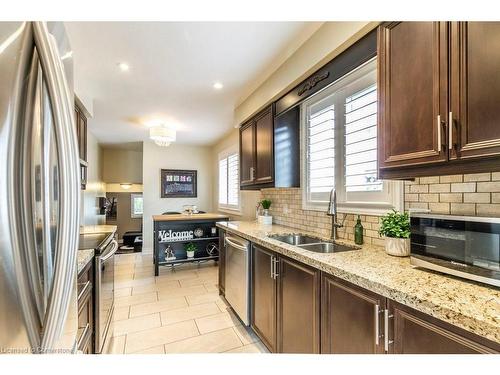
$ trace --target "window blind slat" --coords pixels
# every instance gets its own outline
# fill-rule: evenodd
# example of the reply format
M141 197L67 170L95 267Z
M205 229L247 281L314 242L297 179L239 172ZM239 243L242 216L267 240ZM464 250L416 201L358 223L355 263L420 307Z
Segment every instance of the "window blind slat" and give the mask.
M383 186L381 181L377 180L377 175L376 171L377 165L377 92L376 85L372 85L358 92L345 99L345 186L347 192L376 191L381 191Z

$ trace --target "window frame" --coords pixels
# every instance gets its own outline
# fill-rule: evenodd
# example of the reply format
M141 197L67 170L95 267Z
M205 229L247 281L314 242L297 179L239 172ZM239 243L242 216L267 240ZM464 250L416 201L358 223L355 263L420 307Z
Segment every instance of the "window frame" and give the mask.
M217 206L220 211L225 211L229 212L233 214L237 214L241 212L241 192L239 184L240 168L239 158L240 158L238 146L232 146L222 151L218 154L217 163ZM231 155L237 155L238 159L237 168L238 175L237 184L238 195L237 193L238 200L238 205L224 204L220 203L220 161L224 159L228 159ZM227 186L227 195L226 199L228 200L229 196L229 186ZM229 159L227 165L229 168ZM229 179L229 173L228 175L228 181Z
M144 202L144 198L142 193L131 193L130 196L131 202L131 207L130 209L131 213L131 217L132 219L141 218L143 217L143 213L141 214L136 214L134 211L134 199L139 197L143 199L143 204ZM144 213L144 210L143 211Z
M404 209L404 200L403 196L404 190L403 182L383 180L383 188L381 192L347 192L345 185L345 174L346 170L345 163L345 118L338 123L339 119L345 116L344 110L337 112L337 108L345 105L345 98L361 89L369 86L365 83L369 80L366 76L376 67L376 56L355 68L317 93L306 99L300 106L300 129L302 168L301 176L302 196L302 208L306 210L323 211L328 208L328 198L326 192L324 200L310 200L309 185L309 156L308 143L309 127L308 120L310 116L310 107L326 101L334 106L335 116L335 151L334 174L335 178L334 185L337 193L338 211L344 213L382 215L393 209L400 210ZM332 98L332 94L345 92L344 87L349 88L348 93L341 96L344 100ZM352 74L361 74L362 76L349 81L344 85L340 84Z

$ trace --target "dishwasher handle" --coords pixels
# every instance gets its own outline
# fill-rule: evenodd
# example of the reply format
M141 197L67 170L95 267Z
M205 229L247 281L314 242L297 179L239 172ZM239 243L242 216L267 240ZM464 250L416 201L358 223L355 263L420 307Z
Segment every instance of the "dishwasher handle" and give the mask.
M244 251L248 251L248 245L244 245L239 242L231 237L227 237L226 235L225 240L226 245L229 245L239 250Z

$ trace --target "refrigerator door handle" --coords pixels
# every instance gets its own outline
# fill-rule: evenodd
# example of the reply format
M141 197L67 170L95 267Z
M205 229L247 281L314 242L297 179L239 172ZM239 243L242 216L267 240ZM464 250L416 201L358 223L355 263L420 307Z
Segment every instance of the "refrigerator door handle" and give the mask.
M48 91L54 122L55 137L58 156L60 205L59 210L59 228L56 241L55 261L52 288L45 315L44 328L41 344L42 351L53 349L54 344L61 336L67 316L71 301L72 285L76 279L76 258L79 224L79 189L80 185L79 166L79 159L77 153L77 143L74 123L72 98L64 73L64 68L53 39L48 30L46 22L33 22L34 39Z

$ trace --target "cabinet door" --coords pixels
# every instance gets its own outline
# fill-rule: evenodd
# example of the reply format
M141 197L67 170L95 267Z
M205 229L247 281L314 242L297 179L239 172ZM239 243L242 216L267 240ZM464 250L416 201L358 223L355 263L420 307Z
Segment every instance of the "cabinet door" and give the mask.
M243 125L240 130L240 185L245 186L250 185L254 183L255 175L255 126L253 122L250 122Z
M500 59L500 22L453 22L452 27L452 84L451 89L452 111L450 115L453 119L452 134L453 158L474 158L493 155L500 155L500 77L499 73Z
M464 354L495 353L495 350L462 335L457 333L458 329L438 320L391 301L390 304L390 309L393 321L393 342L390 347L390 352L398 354Z
M324 275L322 281L322 312L321 353L355 354L367 354L384 353L383 326L383 311L385 307L385 298L368 291L340 281L328 275Z
M446 121L448 109L448 24L444 22L394 22L381 25L378 31L378 90L379 106L378 119L379 165L380 169L396 167L413 166L447 161L446 134Z
M278 352L283 353L300 353L311 354L320 352L320 282L319 271L294 261L284 258L280 258L278 272Z
M252 247L252 279L251 304L252 308L251 321L251 326L267 347L272 352L276 352L276 323L277 319L276 308L276 281L272 274L272 262L274 258L273 253L254 245Z
M256 145L255 184L270 183L274 181L274 158L273 151L274 135L273 116L272 109L270 108L264 113L260 115L255 122Z

